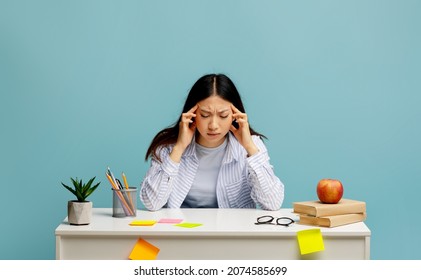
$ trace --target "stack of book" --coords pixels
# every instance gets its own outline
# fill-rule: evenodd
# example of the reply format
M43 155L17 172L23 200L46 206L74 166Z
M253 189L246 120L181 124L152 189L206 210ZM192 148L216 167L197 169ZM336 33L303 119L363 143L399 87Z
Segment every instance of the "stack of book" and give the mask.
M293 203L293 213L299 214L300 224L317 226L328 227L334 227L359 222L363 221L367 218L366 209L366 202L348 199L342 199L336 204L326 204L319 201L311 201L297 202Z

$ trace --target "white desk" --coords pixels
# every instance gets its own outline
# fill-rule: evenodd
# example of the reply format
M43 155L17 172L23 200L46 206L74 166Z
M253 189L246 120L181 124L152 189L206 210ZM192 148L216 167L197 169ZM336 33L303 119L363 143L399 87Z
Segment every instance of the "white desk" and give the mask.
M68 225L67 218L55 229L56 241L56 259L127 259L139 237L160 248L158 259L180 259L184 260L195 259L293 259L370 259L370 238L371 232L363 222L332 228L321 228L324 242L325 250L320 252L304 255L300 255L296 232L314 227L302 225L295 223L288 227L269 225L255 225L256 218L263 215L271 215L275 217L287 216L297 219L290 209L282 209L278 211L265 211L257 209L164 209L154 212L138 210L137 217L112 218L112 208L94 208L91 224L86 226L74 226ZM183 222L200 223L204 225L194 228L184 228L175 226L171 224L162 224L158 223L153 226L129 226L130 222L135 219L148 220L158 220L162 218L181 218Z

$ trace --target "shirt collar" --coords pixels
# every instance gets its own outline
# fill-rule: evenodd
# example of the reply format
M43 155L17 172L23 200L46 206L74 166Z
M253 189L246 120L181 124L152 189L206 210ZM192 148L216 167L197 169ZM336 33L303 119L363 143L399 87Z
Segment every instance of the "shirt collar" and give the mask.
M229 163L233 161L238 161L240 156L240 153L236 151L242 146L238 143L238 141L235 137L230 131L228 134L228 138L227 149L222 163L225 164ZM193 157L197 160L196 151L196 142L195 140L196 136L194 135L190 145L189 144L182 156L185 157Z

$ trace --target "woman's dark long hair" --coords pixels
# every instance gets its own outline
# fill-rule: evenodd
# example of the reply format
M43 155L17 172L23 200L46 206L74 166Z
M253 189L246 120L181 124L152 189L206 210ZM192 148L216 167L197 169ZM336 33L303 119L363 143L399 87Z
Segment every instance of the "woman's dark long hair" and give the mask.
M182 113L187 112L199 102L211 96L216 95L227 101L232 103L236 108L245 114L245 110L240 95L231 79L223 74L207 74L209 75L202 76L192 87L186 99ZM145 155L146 162L150 156L160 160L157 150L160 146L164 146L172 144L175 144L178 138L179 130L179 124L181 121L181 113L178 121L171 126L160 131L153 139ZM265 136L255 131L250 127L250 133L253 135L257 135L261 137L266 138Z

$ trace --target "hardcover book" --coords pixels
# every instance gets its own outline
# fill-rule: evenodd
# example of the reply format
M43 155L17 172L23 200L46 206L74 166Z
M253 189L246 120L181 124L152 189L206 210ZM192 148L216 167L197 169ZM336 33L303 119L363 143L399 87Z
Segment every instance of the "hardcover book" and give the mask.
M349 199L342 199L336 204L326 204L319 201L311 201L297 202L293 203L293 209L294 213L301 214L305 214L317 217L328 216L345 214L362 213L366 213L366 203L362 201L353 200Z
M299 224L319 226L328 227L335 227L348 224L359 222L361 222L365 220L367 216L366 213L358 213L354 214L346 214L329 216L319 217L311 216L303 214L300 215L300 217Z

